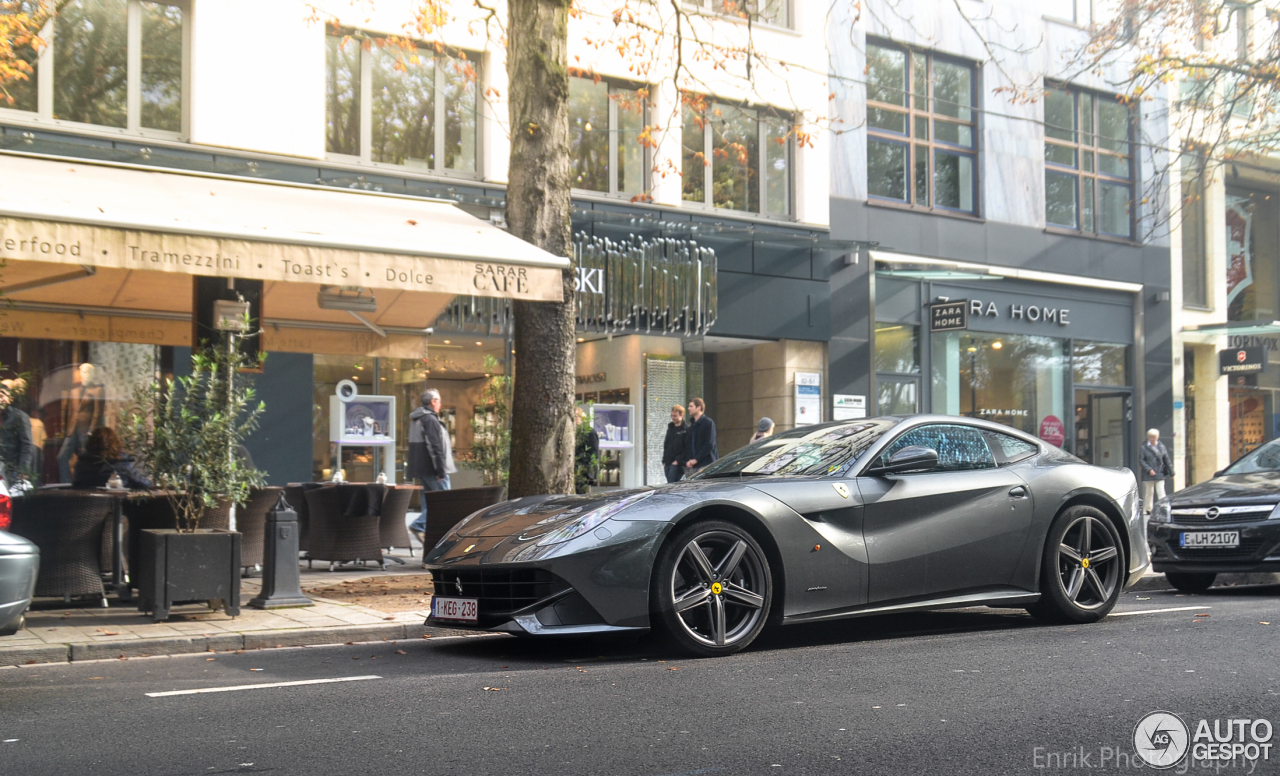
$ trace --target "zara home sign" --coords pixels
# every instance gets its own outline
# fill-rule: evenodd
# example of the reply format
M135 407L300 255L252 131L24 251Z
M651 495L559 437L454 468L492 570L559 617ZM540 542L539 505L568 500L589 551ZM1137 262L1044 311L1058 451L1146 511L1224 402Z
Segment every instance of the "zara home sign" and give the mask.
M1012 321L1042 322L1066 326L1070 325L1070 308L1053 307L1033 304L1010 303L1005 306L1003 315ZM1002 318L1002 311L995 302L985 302L979 299L970 299L969 303L969 316L977 318Z

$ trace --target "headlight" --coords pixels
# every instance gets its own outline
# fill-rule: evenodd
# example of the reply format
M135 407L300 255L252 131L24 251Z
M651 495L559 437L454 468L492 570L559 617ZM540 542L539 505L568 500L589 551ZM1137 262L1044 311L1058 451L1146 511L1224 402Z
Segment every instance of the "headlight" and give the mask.
M1280 504L1277 504L1276 506L1270 514L1267 519L1270 520L1275 520L1280 519Z
M579 516L562 526L548 533L538 542L536 546L547 546L568 541L592 530L611 517L626 508L652 495L654 491L650 490L635 494L617 501L609 503Z
M1170 502L1168 498L1164 498L1157 501L1151 512L1150 521L1156 523L1167 523L1171 521L1171 517Z

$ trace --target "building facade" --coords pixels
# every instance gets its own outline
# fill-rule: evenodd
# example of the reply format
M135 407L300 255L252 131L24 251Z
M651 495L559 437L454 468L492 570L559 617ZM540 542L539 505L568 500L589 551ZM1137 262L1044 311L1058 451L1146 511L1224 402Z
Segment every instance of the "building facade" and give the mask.
M831 269L831 393L865 399L871 413L930 411L981 417L1016 427L1100 465L1136 467L1140 435L1150 426L1173 432L1174 368L1171 344L1171 256L1165 198L1151 195L1167 157L1167 103L1159 93L1137 106L1125 104L1106 84L1124 82L1123 62L1114 72L1073 74L1063 61L1084 39L1091 3L993 4L982 18L964 18L954 4L918 0L836 21L831 41L835 116L841 131L832 143L832 236L860 246ZM946 316L959 301L964 320Z
M449 23L426 34L409 25L411 2L392 0L363 5L235 0L72 0L45 32L32 81L17 88L15 104L0 108L0 174L9 183L87 180L83 197L28 197L12 184L0 202L0 256L8 260L0 285L11 305L0 341L0 361L28 378L23 402L45 428L38 474L47 482L65 481L83 432L115 421L132 390L156 373L180 372L194 340L191 322L201 276L256 283L266 364L255 380L268 412L249 449L273 483L323 478L342 468L350 479L372 479L389 456L403 463L408 413L426 386L440 388L455 449L465 455L489 414L481 394L489 373L510 367L510 302L539 284L521 280L557 266L554 257L505 255L500 245L510 147L502 34L471 3L456 3ZM643 2L634 10L652 38L623 41L608 6L586 3L570 22L570 130L573 149L575 257L579 275L579 398L635 409L617 450L606 453L605 484L634 486L660 478L660 438L671 405L704 394L721 422L723 450L745 442L759 414L771 414L784 429L796 422L795 373L814 374L825 392L830 257L839 247L829 236L830 141L815 124L826 105L826 21L804 2L782 0L740 13L697 1L681 5L681 29L706 48L674 56L674 13ZM329 404L340 381L397 401L395 445L338 444ZM757 51L749 77L732 52ZM475 484L476 475L463 471L454 486ZM129 263L134 249L155 260ZM456 239L470 225L477 239Z

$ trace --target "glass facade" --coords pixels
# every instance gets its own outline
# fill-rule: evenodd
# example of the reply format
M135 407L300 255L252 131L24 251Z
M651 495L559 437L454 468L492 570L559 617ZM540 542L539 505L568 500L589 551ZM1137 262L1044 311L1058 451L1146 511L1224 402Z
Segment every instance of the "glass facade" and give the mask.
M867 47L868 192L871 197L893 200L924 207L977 213L977 123L975 107L974 68L970 65L938 58L931 54L871 43Z
M478 112L479 73L467 52L439 53L429 48L408 49L385 41L373 43L347 35L329 34L326 43L326 149L329 153L358 157L369 162L470 175L476 174L479 149ZM361 128L368 126L367 141ZM362 90L369 89L368 100Z
M57 18L52 23L52 47L41 63L33 50L23 49L15 54L34 68L28 80L18 82L10 88L15 99L11 106L0 101L0 107L46 115L54 119L116 129L178 133L182 130L184 94L185 14L182 4L136 0L72 0L58 6ZM42 103L38 83L40 66L51 67L52 89L48 103ZM128 93L136 88L138 101L131 106Z
M1064 87L1048 87L1045 92L1045 212L1047 224L1080 231L1129 238L1133 233L1134 158L1131 145L1132 121L1130 109L1115 98Z
M646 93L642 90L623 88L605 81L584 77L571 77L569 102L571 161L574 188L603 193L630 196L642 195L646 189L646 150L640 141L646 122Z
M1066 411L1066 371L1069 366L1064 340L1044 336L991 334L976 332L946 332L932 335L932 410L937 413L981 418L1001 423L1038 436L1042 425L1056 421L1060 427Z
M714 102L697 95L686 95L682 109L682 195L684 201L718 208L783 216L791 214L792 146L792 120L763 108L746 107Z

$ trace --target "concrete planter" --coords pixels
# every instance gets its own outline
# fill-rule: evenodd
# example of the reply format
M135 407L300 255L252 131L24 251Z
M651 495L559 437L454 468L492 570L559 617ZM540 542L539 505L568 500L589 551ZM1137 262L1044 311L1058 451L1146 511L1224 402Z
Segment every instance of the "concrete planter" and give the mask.
M176 604L207 601L211 608L222 608L233 618L240 613L241 534L219 529L182 533L172 529L148 529L140 532L139 545L139 567L131 572L139 594L138 607L140 611L150 611L155 622L167 619L171 607Z

